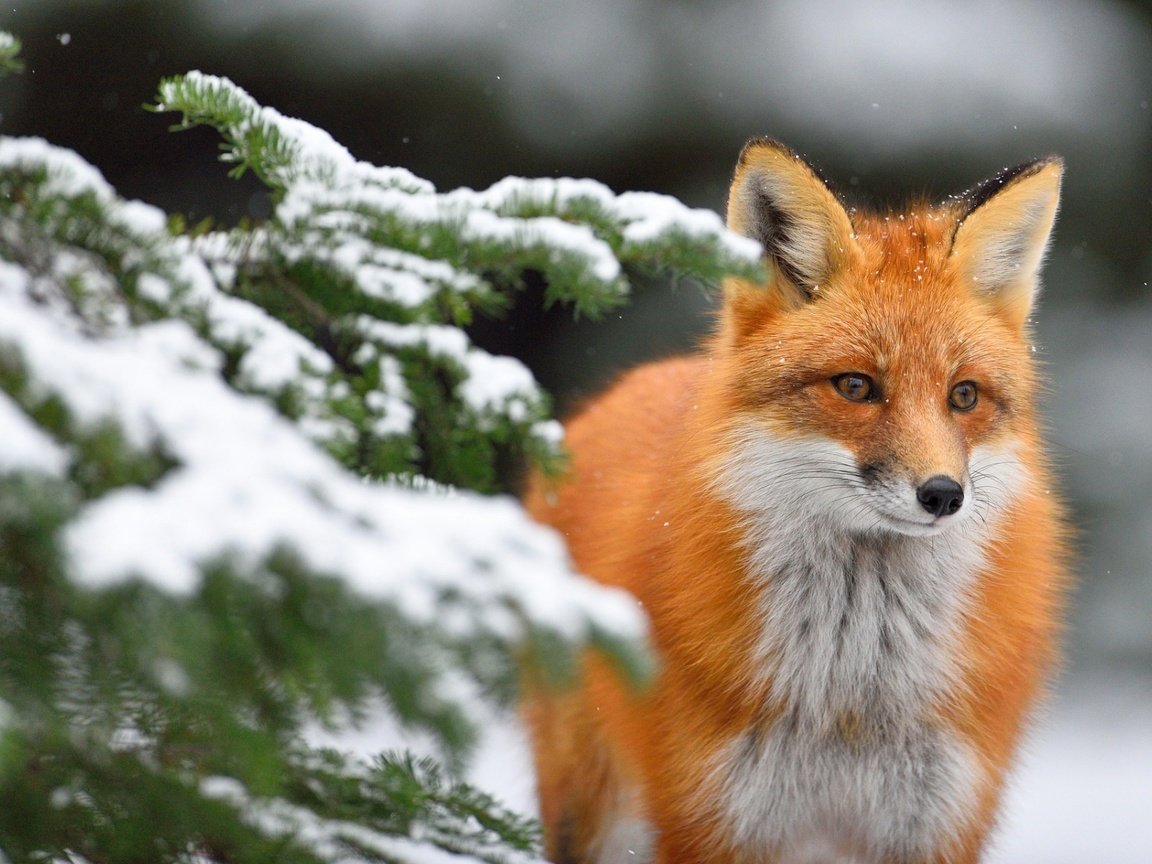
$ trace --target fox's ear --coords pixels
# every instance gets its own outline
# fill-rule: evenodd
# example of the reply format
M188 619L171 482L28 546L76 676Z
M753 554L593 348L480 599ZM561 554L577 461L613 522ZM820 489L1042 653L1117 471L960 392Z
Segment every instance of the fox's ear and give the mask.
M795 305L810 299L816 288L827 281L833 272L843 265L855 246L851 221L842 204L815 172L803 159L781 144L769 139L753 139L742 151L729 193L727 221L730 229L761 242L773 271L771 280L787 282L779 287Z
M954 236L951 257L961 276L969 281L978 293L989 300L1013 326L1023 328L1039 290L1039 273L1049 242L1058 207L1063 165L1058 157L1050 157L1007 169L961 198L962 210Z

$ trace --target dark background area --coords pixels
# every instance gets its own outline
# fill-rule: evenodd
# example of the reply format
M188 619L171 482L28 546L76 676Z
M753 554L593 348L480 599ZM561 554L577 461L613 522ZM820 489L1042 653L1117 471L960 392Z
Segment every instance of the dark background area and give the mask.
M1152 3L1003 0L905 2L681 0L91 0L10 0L0 11L0 25L24 41L25 73L0 82L0 134L40 136L77 152L100 169L121 193L197 219L210 216L224 224L269 213L270 202L254 179L228 180L211 131L168 132L174 117L146 112L161 77L195 69L230 77L262 103L326 129L361 160L406 167L445 190L459 186L482 188L507 175L594 177L618 191L652 189L719 212L736 155L746 138L765 134L785 140L823 170L848 199L875 206L897 206L910 195L937 197L961 191L1007 165L1055 151L1068 163L1063 207L1046 275L1046 297L1038 319L1038 342L1049 376L1048 411L1057 455L1079 523L1082 580L1074 612L1068 693L1106 681L1152 693L1152 289ZM713 299L693 285L644 287L634 304L600 324L573 324L562 310L542 315L537 298L526 297L507 321L485 323L477 333L488 347L524 358L565 407L637 359L689 348L707 327ZM1131 718L1152 740L1152 715Z

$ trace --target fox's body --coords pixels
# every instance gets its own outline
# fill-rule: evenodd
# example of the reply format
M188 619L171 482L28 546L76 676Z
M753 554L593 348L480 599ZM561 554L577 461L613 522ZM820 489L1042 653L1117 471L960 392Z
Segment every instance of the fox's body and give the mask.
M1025 324L1057 203L1060 167L1054 159L1024 166L951 203L888 217L848 214L806 164L772 141L747 147L732 186L728 223L766 246L768 284L728 284L719 330L701 356L647 365L626 376L567 425L572 476L555 487L536 481L527 498L533 514L563 531L578 568L599 581L631 590L648 614L661 670L650 689L633 693L600 659L589 657L581 686L569 693L537 692L525 707L534 738L547 851L558 864L840 862L974 862L980 855L1023 723L1051 668L1065 571L1064 528L1037 429L1033 359Z

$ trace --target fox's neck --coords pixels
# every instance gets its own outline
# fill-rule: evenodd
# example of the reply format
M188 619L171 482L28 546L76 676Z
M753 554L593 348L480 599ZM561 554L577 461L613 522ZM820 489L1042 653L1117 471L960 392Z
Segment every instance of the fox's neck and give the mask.
M931 704L955 686L958 669L958 641L964 605L979 562L978 547L944 537L926 538L874 535L845 536L827 527L770 525L748 531L749 569L761 587L762 635L757 649L775 703L786 706L799 720L820 725L870 719L881 724L917 720Z

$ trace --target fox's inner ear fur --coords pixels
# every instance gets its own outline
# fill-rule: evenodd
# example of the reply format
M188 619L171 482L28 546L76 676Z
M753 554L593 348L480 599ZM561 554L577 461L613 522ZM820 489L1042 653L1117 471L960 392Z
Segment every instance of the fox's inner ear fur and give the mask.
M1039 290L1039 273L1049 242L1059 202L1063 166L1060 158L1050 157L1008 169L965 195L961 200L962 209L953 241L951 257L961 276L969 281L979 295L988 299L1013 326L1024 327Z
M810 299L818 286L825 284L832 273L842 265L855 246L852 223L842 204L808 164L785 146L769 139L754 139L747 144L741 154L729 193L727 221L731 229L760 242L774 271L773 277L782 277L788 284L782 287L795 304Z

